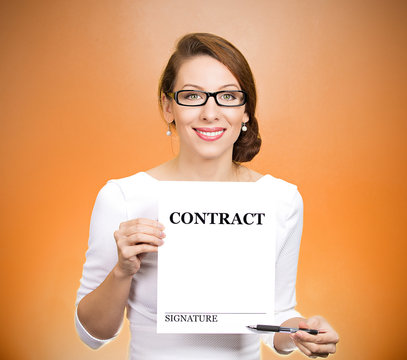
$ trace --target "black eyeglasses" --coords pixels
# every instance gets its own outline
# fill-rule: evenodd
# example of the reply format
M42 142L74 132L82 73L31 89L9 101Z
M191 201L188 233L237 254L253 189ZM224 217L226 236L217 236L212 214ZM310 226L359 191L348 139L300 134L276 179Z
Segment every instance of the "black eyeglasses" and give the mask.
M181 90L176 92L167 92L166 95L170 96L175 100L177 104L184 106L201 106L205 105L210 97L214 97L216 104L220 106L231 107L236 107L244 105L247 101L247 92L240 90L230 90L213 92L209 92L194 90Z

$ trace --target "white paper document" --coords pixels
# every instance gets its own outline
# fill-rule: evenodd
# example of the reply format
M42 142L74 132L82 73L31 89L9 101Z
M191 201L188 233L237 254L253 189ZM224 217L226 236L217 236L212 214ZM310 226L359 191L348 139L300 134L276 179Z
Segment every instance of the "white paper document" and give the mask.
M159 248L158 258L157 311L157 333L251 333L245 326L260 324L272 324L274 315L274 287L275 265L275 211L271 197L266 194L267 189L259 183L241 182L161 182L162 188L159 204L159 221L164 224L166 236L164 245Z

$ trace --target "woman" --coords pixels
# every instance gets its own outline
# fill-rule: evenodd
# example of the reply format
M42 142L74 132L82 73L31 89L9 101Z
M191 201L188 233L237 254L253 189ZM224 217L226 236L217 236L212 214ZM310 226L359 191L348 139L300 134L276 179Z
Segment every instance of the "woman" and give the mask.
M80 338L92 348L98 348L116 335L121 325L126 307L132 333L130 352L130 359L259 359L259 340L257 334L247 335L156 334L156 252L164 243L164 227L157 220L157 191L161 180L180 181L220 181L255 182L267 188L278 187L279 223L276 258L275 320L283 326L323 329L324 333L313 335L300 331L292 335L279 333L274 336L264 337L264 341L284 355L296 349L311 357L325 357L335 352L338 336L326 320L319 316L303 319L295 309L295 283L299 245L302 229L302 200L295 186L268 175L264 176L241 165L242 162L250 161L259 151L261 142L255 115L256 92L252 73L243 55L229 42L212 34L199 33L185 35L179 42L164 71L159 85L160 103L169 134L176 129L180 144L179 154L175 158L152 169L123 179L109 181L99 192L92 215L88 252L77 300L76 323Z

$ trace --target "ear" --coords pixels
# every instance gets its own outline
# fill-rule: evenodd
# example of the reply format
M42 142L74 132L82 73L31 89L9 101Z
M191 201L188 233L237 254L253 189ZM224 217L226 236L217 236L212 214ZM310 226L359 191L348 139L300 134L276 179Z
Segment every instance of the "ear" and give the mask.
M163 115L166 122L169 124L174 121L173 108L173 100L168 98L165 94L162 94L161 100L162 106Z
M249 115L245 112L243 116L242 121L243 122L246 124L250 119L249 120Z

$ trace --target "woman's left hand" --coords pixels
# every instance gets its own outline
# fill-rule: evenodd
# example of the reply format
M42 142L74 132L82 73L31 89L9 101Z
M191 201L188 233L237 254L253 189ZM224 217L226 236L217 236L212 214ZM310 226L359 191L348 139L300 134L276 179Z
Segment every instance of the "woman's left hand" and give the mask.
M324 318L320 316L315 316L303 321L299 321L299 328L305 328L316 329L322 331L317 335L312 335L303 331L299 331L293 334L289 335L299 350L307 356L311 358L323 357L324 358L336 352L336 345L339 340L339 336Z

